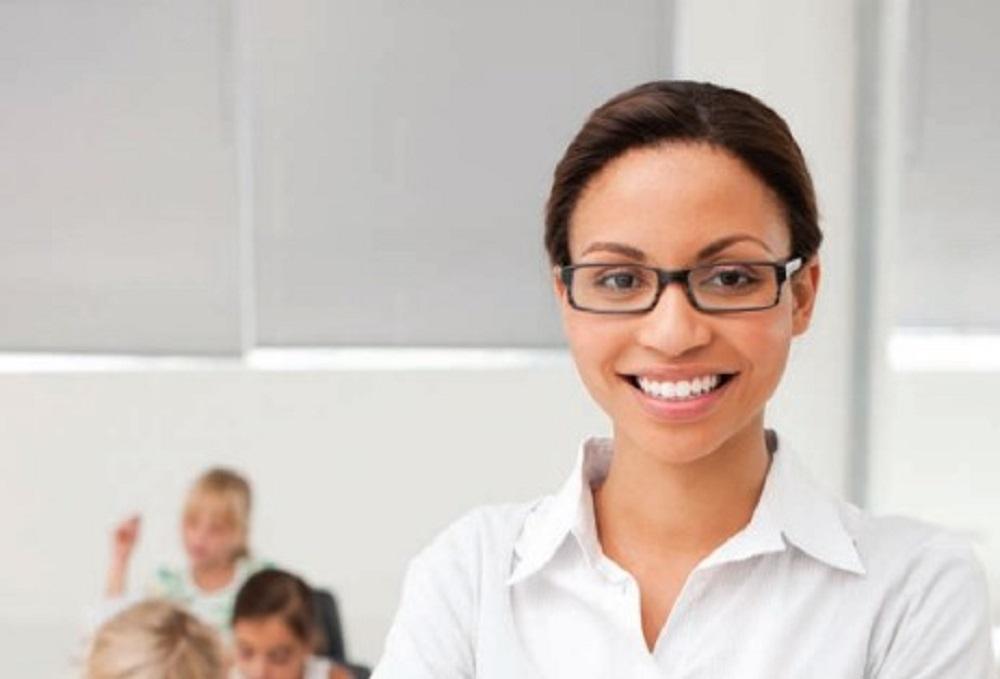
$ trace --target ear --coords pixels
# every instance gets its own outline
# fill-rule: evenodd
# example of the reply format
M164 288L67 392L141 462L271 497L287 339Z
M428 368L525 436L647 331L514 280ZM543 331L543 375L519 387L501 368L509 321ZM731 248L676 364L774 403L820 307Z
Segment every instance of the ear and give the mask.
M808 329L815 304L821 276L821 269L818 256L814 255L804 265L802 269L791 277L790 284L794 307L793 312L793 335L800 335Z
M567 290L561 275L561 267L557 266L553 266L551 270L552 272L552 277L553 291L559 304L567 300Z

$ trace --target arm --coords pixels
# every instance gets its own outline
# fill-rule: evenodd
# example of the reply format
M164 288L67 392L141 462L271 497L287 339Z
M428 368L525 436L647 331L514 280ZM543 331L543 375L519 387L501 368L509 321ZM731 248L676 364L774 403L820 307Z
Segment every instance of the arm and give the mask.
M889 610L881 653L871 675L873 679L991 679L997 675L991 645L989 598L984 574L970 547L951 536L939 536L926 546L911 565Z
M117 598L125 595L128 566L134 547L138 540L141 520L139 515L134 515L121 522L114 530L112 540L111 558L106 580L105 595L109 598Z

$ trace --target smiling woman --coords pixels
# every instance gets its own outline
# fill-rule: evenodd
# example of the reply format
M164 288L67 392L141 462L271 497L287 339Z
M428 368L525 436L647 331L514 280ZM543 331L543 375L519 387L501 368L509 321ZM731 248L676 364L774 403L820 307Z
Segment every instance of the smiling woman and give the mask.
M871 517L813 485L775 433L765 429L765 409L784 372L792 340L809 328L820 279L819 246L822 241L811 180L799 148L781 117L746 93L707 84L656 81L625 92L593 112L555 171L545 235L566 336L582 382L613 423L612 439L585 441L572 476L558 492L534 503L480 509L454 524L412 562L377 677L702 677L975 678L991 676L989 615L983 574L964 541L916 521Z

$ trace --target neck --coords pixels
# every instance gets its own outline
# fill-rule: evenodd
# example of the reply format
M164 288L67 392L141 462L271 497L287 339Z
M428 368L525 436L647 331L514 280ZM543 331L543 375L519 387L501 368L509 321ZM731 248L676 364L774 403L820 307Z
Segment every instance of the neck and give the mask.
M748 524L760 497L770 460L764 437L763 420L761 415L748 427L721 446L690 461L678 462L616 435L614 443L615 450L607 478L594 495L598 530L604 543L606 538L620 549L647 551L661 549L672 554L705 555Z
M192 567L192 578L195 584L201 589L209 592L224 588L231 582L235 574L236 568L236 561L229 561L216 564L210 564Z

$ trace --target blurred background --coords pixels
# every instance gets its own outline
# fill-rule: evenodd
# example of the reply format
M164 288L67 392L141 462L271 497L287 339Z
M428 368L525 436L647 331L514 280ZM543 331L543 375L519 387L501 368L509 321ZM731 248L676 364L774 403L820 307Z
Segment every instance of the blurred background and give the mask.
M994 283L1000 258L999 4L974 0L692 0L463 2L459 0L0 0L0 512L0 630L9 676L61 676L74 652L84 609L100 596L111 528L123 515L140 510L145 521L132 582L163 560L182 561L177 525L184 490L205 466L227 463L247 473L254 485L253 549L339 594L350 655L372 664L378 657L408 558L449 521L477 503L526 500L555 488L570 470L580 438L608 428L579 385L560 335L541 243L542 209L554 164L588 112L609 96L642 81L670 77L708 80L752 91L786 117L812 166L823 216L825 277L816 325L798 345L769 419L826 485L875 512L917 515L971 536L987 566L1000 615L1000 308Z

